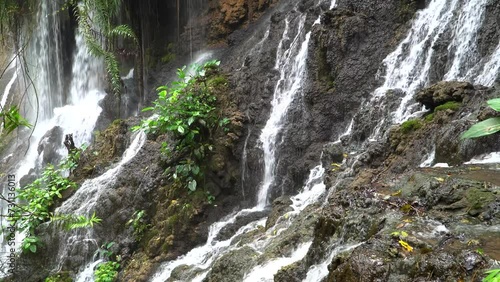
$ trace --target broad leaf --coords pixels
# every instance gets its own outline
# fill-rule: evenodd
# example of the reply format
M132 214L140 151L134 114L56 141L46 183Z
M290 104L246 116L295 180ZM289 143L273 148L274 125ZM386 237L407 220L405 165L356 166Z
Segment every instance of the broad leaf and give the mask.
M500 117L494 117L496 118L491 118L484 121L482 121L472 126L472 127L462 134L461 139L475 138L492 134L497 132L500 131Z
M191 180L193 181L189 181L188 186L188 188L189 190L194 192L196 190L197 184L196 180Z
M496 98L494 99L488 100L487 103L490 107L496 111L500 111L500 98Z

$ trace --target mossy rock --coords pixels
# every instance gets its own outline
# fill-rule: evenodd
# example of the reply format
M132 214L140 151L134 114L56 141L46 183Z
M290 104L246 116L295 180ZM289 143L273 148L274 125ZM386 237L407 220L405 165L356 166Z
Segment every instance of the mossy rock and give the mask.
M438 106L434 109L434 112L442 111L447 110L457 111L461 106L462 104L461 102L451 101L450 101Z
M421 120L417 119L411 119L413 120L409 120L402 123L400 127L400 132L404 134L407 134L415 131L421 128L423 124Z
M73 280L70 275L69 272L60 272L53 275L47 277L44 281L47 282L72 282Z

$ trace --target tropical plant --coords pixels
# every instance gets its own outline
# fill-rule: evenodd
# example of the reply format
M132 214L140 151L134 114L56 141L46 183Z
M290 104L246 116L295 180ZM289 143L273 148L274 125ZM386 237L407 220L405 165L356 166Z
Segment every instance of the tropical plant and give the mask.
M22 117L17 106L12 106L8 109L4 109L0 112L0 116L3 120L3 127L5 131L6 134L10 134L13 131L20 126L25 126L23 127L31 128L32 126L27 120Z
M23 250L36 251L36 246L39 242L38 237L35 236L35 229L42 223L50 220L62 225L68 230L73 229L90 227L101 222L101 219L94 214L89 218L82 215L69 215L61 214L53 215L50 211L58 198L62 198L62 192L68 189L72 189L76 188L76 183L63 176L67 166L74 166L69 161L63 160L57 169L52 165L47 165L40 177L18 191L16 198L16 202L12 202L13 206L10 210L8 219L12 226L16 226L18 231L22 232L25 231L30 235L23 240Z
M493 117L477 123L470 128L462 134L461 139L475 138L492 134L500 131L500 117ZM495 99L487 100L487 104L493 109L498 112L500 112L500 98Z
M120 266L120 263L112 261L108 261L101 264L100 264L94 272L95 281L98 282L112 282L116 280Z
M138 44L137 37L131 28L127 25L112 25L119 11L121 0L82 0L76 7L78 23L90 53L94 56L103 58L105 62L107 72L112 90L114 94L119 95L121 91L121 81L118 61L114 53L116 38L127 38L132 40L136 47Z
M493 270L486 271L486 272L484 273L488 275L481 281L484 282L500 282L500 269L491 269Z
M213 60L199 66L195 65L189 68L195 72L190 76L185 67L177 71L178 79L169 86L161 86L157 88L158 98L152 107L143 108L143 111L152 111L156 114L155 118L143 120L141 125L133 128L135 130L142 128L147 133L171 133L177 141L175 151L184 157L174 166L166 169L166 173L181 184L191 192L196 190L200 181L203 177L204 160L208 153L213 150L213 145L208 141L213 130L219 125L224 126L228 124L228 119L220 119L216 111L216 99L206 81L206 72L217 68L221 62ZM171 154L168 144L164 142L161 149L164 154Z
M39 246L40 247L41 246L41 242L39 237L35 236L28 236L23 239L21 247L23 253L27 253L31 252L32 253L36 253Z
M125 224L128 226L132 226L134 234L136 241L141 241L142 238L145 232L150 226L150 224L147 224L145 218L145 210L141 210L139 211L135 211L131 219Z

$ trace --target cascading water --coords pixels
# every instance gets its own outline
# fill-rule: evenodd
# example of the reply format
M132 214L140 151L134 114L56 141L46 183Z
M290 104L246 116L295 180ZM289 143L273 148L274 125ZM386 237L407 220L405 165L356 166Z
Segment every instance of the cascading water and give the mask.
M221 241L216 239L219 232L226 226L234 222L237 217L263 209L268 206L268 195L274 184L277 158L276 152L278 147L282 145L279 135L289 108L293 105L294 98L300 91L305 77L307 53L311 32L304 33L306 14L300 14L292 18L286 17L285 26L277 51L275 69L279 70L280 76L275 88L271 106L271 114L259 138L264 154L264 162L265 170L262 183L259 189L256 207L243 210L221 221L214 223L210 228L208 239L205 245L196 248L185 255L163 264L150 281L155 282L164 281L169 278L176 267L183 265L192 265L197 274L201 269L201 273L197 275L189 281L202 281L208 274L213 263L223 255L242 246L236 246L233 239L242 234L256 229L265 222L266 218L252 222L240 228L231 238ZM323 182L324 168L320 165L312 169L302 192L293 198L292 211L288 213L278 220L278 224L266 231L266 239L246 244L261 254L268 245L293 223L293 218L309 205L316 202L324 193L326 188ZM277 258L264 265L257 265L244 277L245 281L271 281L274 275L281 267L302 259L307 252L312 242L304 242L288 257ZM267 30L263 38L258 44L259 48L263 41L267 39L269 30ZM291 26L296 26L296 32L291 31ZM291 33L296 35L291 40ZM335 6L335 0L330 5ZM284 46L288 41L289 47ZM249 52L254 52L254 47Z
M299 21L296 34L287 50L283 48L284 42L289 40L290 18L285 18L285 29L281 40L278 45L275 68L279 70L280 76L274 91L273 99L271 103L272 107L270 116L260 136L260 140L264 154L264 175L262 187L259 190L257 202L257 206L262 209L268 205L268 193L275 183L276 165L277 158L276 154L277 148L280 144L278 137L283 125L284 119L295 96L302 87L302 83L305 77L305 69L308 46L311 35L309 31L302 42L300 39L302 38L306 16L302 15L295 19Z
M20 157L10 174L15 175L17 180L26 175L33 169L39 172L41 168L43 152L38 152L38 145L43 136L53 128L60 127L62 134L72 133L77 146L90 141L93 129L101 110L98 103L105 95L102 79L104 75L104 70L102 61L90 56L81 35L76 35L76 51L73 62L70 89L70 93L63 93L63 62L62 57L60 24L57 13L59 6L56 1L41 1L41 7L37 15L38 23L38 29L33 32L34 37L26 49L26 58L28 69L19 75L29 94L29 100L23 100L22 109L29 121L33 122L37 120L34 131L29 140L30 145L25 155ZM1 102L6 106L9 91L16 78L16 73L12 77L4 92ZM55 144L56 152L59 156L64 156L66 153L61 140L61 144ZM16 246L19 246L22 236L20 233L16 238ZM5 211L5 203L1 200L2 211ZM7 247L2 242L2 252ZM34 101L39 100L39 105Z

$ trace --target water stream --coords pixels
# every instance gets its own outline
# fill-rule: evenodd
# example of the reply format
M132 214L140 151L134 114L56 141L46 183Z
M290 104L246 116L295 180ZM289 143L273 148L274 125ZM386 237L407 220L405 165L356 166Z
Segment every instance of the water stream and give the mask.
M20 140L20 145L26 141L31 144L25 155L19 154L14 169L8 173L16 176L17 181L29 173L41 171L43 151L38 152L38 145L47 132L58 126L63 134L72 134L77 147L90 141L94 126L102 110L97 103L105 96L103 80L104 69L102 61L91 56L86 48L82 35L76 34L76 50L74 55L69 93L63 93L63 62L62 57L60 24L56 11L60 8L56 1L41 1L37 16L39 24L33 34L32 42L28 46L26 52L26 59L28 63L28 70L23 72L15 72L6 86L1 100L2 106L7 104L8 95L12 86L18 77L24 81L32 81L33 83L19 83L27 88L29 98L23 102L22 109L29 121L34 123L38 114L38 120L30 140ZM62 142L56 145L56 154L61 158L67 154ZM23 235L19 233L16 237L16 246L20 245ZM5 212L5 203L0 201L1 210ZM2 240L2 251L6 248ZM34 101L39 100L39 105Z

